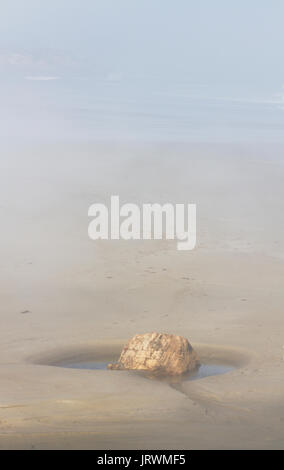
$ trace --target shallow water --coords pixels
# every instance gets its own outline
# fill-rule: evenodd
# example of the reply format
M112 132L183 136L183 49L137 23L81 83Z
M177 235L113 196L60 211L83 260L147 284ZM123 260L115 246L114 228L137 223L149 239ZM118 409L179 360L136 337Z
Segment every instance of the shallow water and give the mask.
M212 364L203 364L196 370L178 377L155 377L155 376L141 370L141 375L153 379L157 379L165 381L172 383L183 381L189 381L201 379L210 376L219 375L227 373L235 369L232 365L224 364L210 363ZM80 362L64 363L58 364L58 366L68 368L82 369L93 370L107 370L107 365L112 361L103 362L91 361L86 362ZM135 373L140 373L139 371L135 371Z

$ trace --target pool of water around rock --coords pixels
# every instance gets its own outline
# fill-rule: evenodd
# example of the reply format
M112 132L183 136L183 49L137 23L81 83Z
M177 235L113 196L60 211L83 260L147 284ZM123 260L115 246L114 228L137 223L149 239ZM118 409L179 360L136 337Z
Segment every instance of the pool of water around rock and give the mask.
M189 381L201 379L206 377L211 376L219 375L227 373L235 369L235 367L231 365L218 363L204 363L197 369L189 373L185 374L181 376L174 376L156 377L152 374L150 374L146 371L131 371L138 374L140 374L146 378L162 380L167 382L174 383L182 381ZM58 368L59 367L79 369L92 370L107 370L107 366L110 361L87 361L85 362L64 362L56 364Z
M111 343L102 343L86 345L76 345L59 348L36 354L27 358L27 362L43 366L61 367L69 369L79 370L87 372L90 371L112 374L127 373L123 371L119 371L107 370L107 365L117 361L125 342L119 341ZM251 359L251 354L247 351L226 346L220 346L204 344L199 344L193 345L200 358L201 366L192 372L181 376L168 376L158 377L153 374L146 371L129 370L128 373L133 374L139 375L147 379L163 381L167 383L175 388L179 388L179 385L213 376L221 376L238 369L248 364Z

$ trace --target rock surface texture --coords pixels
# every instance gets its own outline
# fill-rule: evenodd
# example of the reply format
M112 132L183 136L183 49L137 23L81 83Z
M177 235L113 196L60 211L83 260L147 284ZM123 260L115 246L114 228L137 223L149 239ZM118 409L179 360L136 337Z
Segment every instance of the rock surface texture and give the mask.
M188 340L180 336L168 334L148 333L134 336L123 349L119 359L118 363L108 365L108 369L123 370L141 370L150 371L156 374L167 375L179 375L195 369L200 364L198 356L191 346Z

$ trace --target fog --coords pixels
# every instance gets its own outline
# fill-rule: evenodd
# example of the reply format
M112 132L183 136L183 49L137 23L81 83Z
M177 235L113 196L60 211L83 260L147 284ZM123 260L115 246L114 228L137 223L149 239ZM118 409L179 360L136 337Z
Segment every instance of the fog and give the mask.
M22 140L104 140L242 142L252 141L271 142L283 141L283 87L284 65L281 59L284 34L282 24L284 9L281 0L228 3L224 0L195 2L180 0L178 6L169 0L146 1L115 0L46 2L13 0L1 6L0 91L0 135L3 142L16 138Z

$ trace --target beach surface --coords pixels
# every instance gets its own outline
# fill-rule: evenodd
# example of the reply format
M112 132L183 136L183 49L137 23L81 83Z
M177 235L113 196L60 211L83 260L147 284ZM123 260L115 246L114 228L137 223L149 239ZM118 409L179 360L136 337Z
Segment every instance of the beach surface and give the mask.
M0 449L284 449L284 217L284 149L281 145L223 144L78 144L53 143L5 147L0 156L0 214L1 218L0 271ZM124 343L135 334L153 331L186 336L204 360L214 360L235 365L234 370L226 374L183 383L177 390L164 382L149 379L124 371L70 369L55 366L63 358L78 360L104 355L118 356ZM192 251L177 251L175 240L93 241L88 238L88 207L95 202L109 203L111 195L119 195L122 202L145 203L197 203L197 247Z

